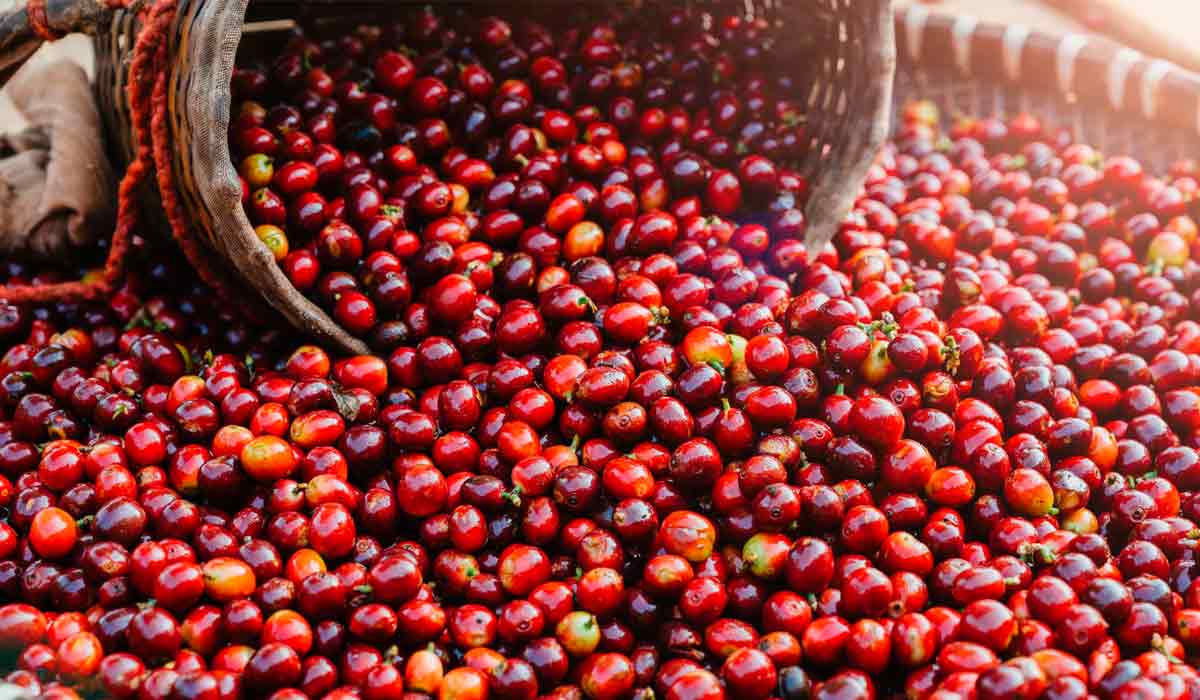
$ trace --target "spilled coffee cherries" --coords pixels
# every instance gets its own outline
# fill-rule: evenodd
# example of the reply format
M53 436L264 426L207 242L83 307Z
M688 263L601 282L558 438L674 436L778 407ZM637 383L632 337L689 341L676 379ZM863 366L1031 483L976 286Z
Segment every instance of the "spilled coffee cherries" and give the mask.
M294 36L270 61L237 69L231 142L257 234L293 283L377 353L343 358L220 309L165 256L142 261L119 293L102 302L34 308L0 304L0 650L7 680L45 698L345 700L858 700L1169 700L1200 698L1200 355L1197 163L1183 159L1160 173L1123 154L1104 154L1030 115L943 123L931 102L910 103L830 247L805 249L806 180L794 170L809 142L788 78L771 69L758 22L675 12L655 35L615 14L557 34L530 21L417 11L400 24ZM10 261L1 270L10 281L48 280L53 274Z

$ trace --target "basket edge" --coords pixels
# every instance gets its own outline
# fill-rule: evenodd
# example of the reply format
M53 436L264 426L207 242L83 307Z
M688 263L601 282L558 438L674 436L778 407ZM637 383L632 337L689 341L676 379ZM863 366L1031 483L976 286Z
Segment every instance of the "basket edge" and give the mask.
M249 0L200 0L196 18L203 31L194 32L181 54L186 53L193 70L189 80L180 82L186 92L182 100L189 115L202 115L202 122L212 126L206 138L190 138L193 181L188 182L212 222L211 237L221 242L213 248L221 248L224 260L235 267L249 286L299 330L333 343L343 351L360 354L368 352L366 344L340 327L322 310L296 290L280 269L272 254L257 238L241 204L241 189L225 137L230 118L231 96L228 81L220 78L230 75L242 34L243 21ZM209 56L208 62L195 58Z

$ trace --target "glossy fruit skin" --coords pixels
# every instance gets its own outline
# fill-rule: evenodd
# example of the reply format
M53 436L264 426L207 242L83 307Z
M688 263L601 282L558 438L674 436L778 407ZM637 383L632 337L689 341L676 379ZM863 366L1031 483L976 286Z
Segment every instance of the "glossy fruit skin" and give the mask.
M681 4L651 14L614 5L565 29L530 18L417 8L395 23L299 28L233 70L229 146L255 236L297 291L370 350L345 355L324 336L300 347L273 309L249 321L152 237L135 237L117 287L80 301L0 305L0 643L18 647L4 679L45 697L463 699L692 698L1180 698L1194 695L1200 600L1194 561L1200 511L1200 291L1196 163L1151 170L1129 155L1104 157L1069 131L1028 114L943 120L934 101L906 104L827 246L806 247L811 173L800 174L823 107L797 101L793 75L766 69L785 30L758 16L699 11ZM98 274L12 259L0 266L1 281L22 286ZM630 33L647 16L659 33Z
M905 427L905 422L903 417L895 406L885 399L874 397L869 397L856 401L850 413L850 422L856 433L869 444L880 449L890 449L898 443Z
M74 548L77 537L77 527L73 518L63 510L56 508L50 508L40 511L34 516L30 526L30 543L35 552L46 558L55 559L63 557Z

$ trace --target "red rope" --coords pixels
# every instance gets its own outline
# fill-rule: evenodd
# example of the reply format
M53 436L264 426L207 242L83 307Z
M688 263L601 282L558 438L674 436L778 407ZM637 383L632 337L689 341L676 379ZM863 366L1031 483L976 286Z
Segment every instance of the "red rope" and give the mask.
M196 239L186 221L174 179L169 129L167 45L166 41L176 10L176 0L157 0L144 19L132 52L127 93L136 152L118 188L117 222L104 268L98 279L53 284L0 286L0 298L19 303L25 302L40 303L68 299L95 299L111 294L119 285L124 274L125 262L133 232L138 224L138 191L148 177L151 166L155 168L162 201L174 238L203 282L213 288L224 302L232 300L230 280L213 267L207 252ZM44 0L28 0L28 10L34 31L47 38L37 24L45 20ZM108 7L123 7L126 0L105 0Z
M45 4L46 0L27 0L26 11L29 20L30 26L37 35L45 41L55 41L63 36L49 27Z
M127 88L132 124L135 134L136 154L118 188L118 203L117 222L104 268L99 278L91 281L78 281L41 285L17 285L0 287L0 298L17 303L43 303L61 300L94 299L111 294L123 276L125 260L133 230L137 223L137 212L136 194L148 174L151 156L146 124L148 120L145 105L145 80L130 79ZM139 33L133 51L130 67L130 78L148 75L156 43L164 40L166 24L159 27L148 21Z

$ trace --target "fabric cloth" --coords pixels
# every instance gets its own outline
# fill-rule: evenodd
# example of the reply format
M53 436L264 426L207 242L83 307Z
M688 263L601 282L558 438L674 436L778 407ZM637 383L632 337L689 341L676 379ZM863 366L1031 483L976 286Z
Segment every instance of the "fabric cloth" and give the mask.
M108 237L113 230L116 189L116 180L104 148L100 115L85 70L73 61L63 60L46 63L31 63L17 73L6 87L14 106L29 125L23 132L0 135L0 254L45 259L95 244L96 239Z

